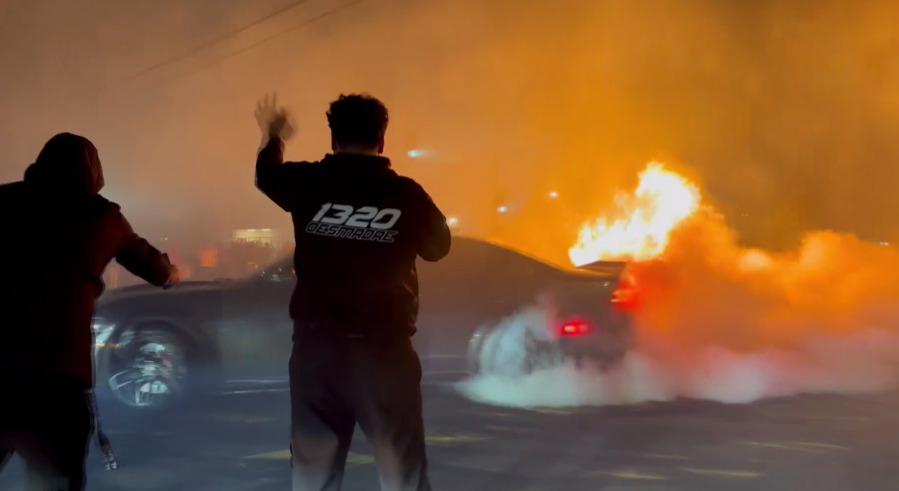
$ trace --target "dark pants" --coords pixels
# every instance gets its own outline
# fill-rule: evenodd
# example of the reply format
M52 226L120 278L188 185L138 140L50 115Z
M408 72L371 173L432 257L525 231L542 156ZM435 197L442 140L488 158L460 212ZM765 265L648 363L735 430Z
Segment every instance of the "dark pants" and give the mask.
M36 491L82 491L85 486L85 461L91 436L93 432L93 421L84 386L66 382L47 384L36 384L32 387L4 388L3 402L0 406L0 471L13 453L17 453L26 463L28 483L26 489Z
M291 442L294 491L336 491L340 489L350 444L357 422L371 445L380 475L381 490L386 491L429 491L422 413L421 383L421 366L409 338L376 339L347 335L337 335L327 328L320 333L311 326L296 325L290 367L290 379L292 419Z

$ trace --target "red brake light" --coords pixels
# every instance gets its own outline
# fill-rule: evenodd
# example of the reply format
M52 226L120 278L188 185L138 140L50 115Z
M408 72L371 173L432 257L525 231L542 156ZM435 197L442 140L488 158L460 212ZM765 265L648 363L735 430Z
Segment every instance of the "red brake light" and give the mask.
M565 336L575 335L588 333L590 331L590 327L588 323L580 321L571 321L562 325L561 334Z

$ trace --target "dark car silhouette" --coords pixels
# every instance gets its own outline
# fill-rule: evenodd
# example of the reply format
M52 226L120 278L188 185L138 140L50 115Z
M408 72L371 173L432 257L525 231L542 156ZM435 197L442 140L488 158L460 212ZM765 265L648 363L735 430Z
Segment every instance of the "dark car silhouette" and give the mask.
M98 390L130 406L147 408L164 407L188 395L285 381L291 348L292 323L287 310L295 280L290 257L266 267L262 272L243 279L185 283L165 293L142 285L108 292L98 304L94 324ZM439 263L417 262L421 297L418 331L412 339L426 373L459 373L484 369L477 355L491 326L542 298L551 298L558 311L558 324L547 327L555 336L528 344L527 371L560 355L608 364L622 357L630 338L630 320L627 308L630 292L622 263L597 263L577 270L559 267L502 246L476 239L455 237L451 254Z

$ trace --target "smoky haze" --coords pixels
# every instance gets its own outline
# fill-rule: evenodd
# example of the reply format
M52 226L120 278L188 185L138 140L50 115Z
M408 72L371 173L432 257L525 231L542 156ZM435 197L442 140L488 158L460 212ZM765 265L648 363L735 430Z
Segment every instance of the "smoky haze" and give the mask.
M479 0L363 0L242 53L233 54L278 32L344 5L336 0L311 0L187 57L182 55L289 4L290 0L164 0L153 2L6 0L0 4L0 178L18 180L45 140L60 130L85 134L98 145L107 177L106 195L119 202L137 225L173 235L224 236L231 228L288 226L288 218L252 187L253 164L260 137L252 114L257 98L272 90L297 114L299 133L286 152L292 160L318 159L330 149L324 110L340 92L368 91L385 100L392 113L386 149L399 171L418 179L466 233L500 239L563 263L580 223L602 212L616 188L632 188L637 171L650 159L663 160L700 183L705 195L726 213L746 240L774 247L792 247L805 230L831 228L878 240L896 236L899 139L899 54L891 19L899 18L897 2L650 0L483 1ZM410 148L428 149L427 159L405 158ZM497 206L508 206L510 213L498 215Z

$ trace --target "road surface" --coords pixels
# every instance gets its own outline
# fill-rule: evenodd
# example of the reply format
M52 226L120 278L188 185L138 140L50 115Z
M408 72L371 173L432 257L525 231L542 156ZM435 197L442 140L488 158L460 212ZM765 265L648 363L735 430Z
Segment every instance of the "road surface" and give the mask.
M862 489L869 491L898 489L899 467L894 459L899 446L899 395L846 397L818 396L774 400L748 405L729 405L691 401L607 408L525 411L485 406L469 402L437 382L425 385L425 409L433 486L438 491L680 490L684 491L737 490L839 491ZM120 470L104 472L95 443L88 464L90 490L179 491L264 491L289 489L288 395L284 387L268 385L246 391L231 391L208 397L175 414L134 419L110 407L104 407L104 423L119 458ZM357 432L344 484L345 491L376 489L376 468L363 436ZM0 478L0 490L22 490L22 465L15 459Z

